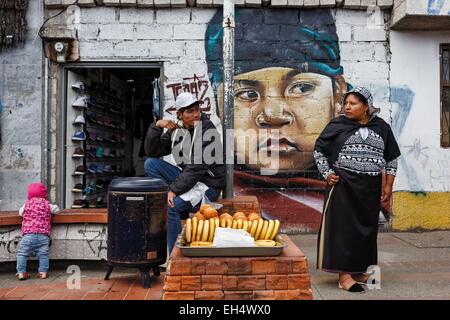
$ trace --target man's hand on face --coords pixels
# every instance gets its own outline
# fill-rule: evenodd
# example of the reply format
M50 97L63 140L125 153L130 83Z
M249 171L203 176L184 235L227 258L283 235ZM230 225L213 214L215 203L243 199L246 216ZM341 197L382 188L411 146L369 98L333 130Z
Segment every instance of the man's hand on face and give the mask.
M178 126L175 121L169 120L158 120L156 124L156 127L162 128L166 128L170 130L174 130L178 128Z

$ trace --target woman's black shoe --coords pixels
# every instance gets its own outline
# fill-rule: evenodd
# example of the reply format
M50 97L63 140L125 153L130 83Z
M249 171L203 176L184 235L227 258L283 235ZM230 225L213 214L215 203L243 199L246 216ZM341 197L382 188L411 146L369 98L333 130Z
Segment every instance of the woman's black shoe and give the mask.
M350 288L346 289L338 282L338 284L339 288L345 290L349 292L364 293L366 291L361 285L357 283L353 284Z

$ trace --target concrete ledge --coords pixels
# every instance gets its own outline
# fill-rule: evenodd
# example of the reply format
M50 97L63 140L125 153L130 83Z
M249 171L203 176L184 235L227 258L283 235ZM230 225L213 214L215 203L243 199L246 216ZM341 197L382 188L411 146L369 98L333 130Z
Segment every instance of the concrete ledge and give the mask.
M107 224L107 209L64 209L59 213L52 216L52 224L62 224L85 223L92 223ZM0 214L0 226L8 226L21 225L23 219L19 216L18 211L2 211Z

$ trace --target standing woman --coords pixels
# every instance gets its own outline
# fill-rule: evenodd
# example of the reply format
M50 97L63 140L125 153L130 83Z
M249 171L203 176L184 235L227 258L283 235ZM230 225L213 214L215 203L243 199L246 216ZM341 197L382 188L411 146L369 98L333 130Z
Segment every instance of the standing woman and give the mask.
M350 292L365 292L364 288L359 284L365 283L369 277L365 273L368 267L377 264L377 243L378 219L382 201L386 201L390 199L397 168L397 159L400 155L400 151L390 127L384 120L377 116L380 110L373 106L373 96L366 88L356 87L343 95L343 108L344 114L332 120L325 128L317 140L315 146L314 156L319 170L327 182L326 197L318 241L317 268L327 272L339 273L339 287ZM382 188L382 170L386 173L386 185Z

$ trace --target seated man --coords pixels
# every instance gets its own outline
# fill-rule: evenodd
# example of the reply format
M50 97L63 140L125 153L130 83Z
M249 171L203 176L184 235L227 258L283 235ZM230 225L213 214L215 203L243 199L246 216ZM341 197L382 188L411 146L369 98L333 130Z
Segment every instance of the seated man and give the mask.
M181 232L180 213L189 210L200 203L204 195L211 201L216 201L225 185L225 169L222 146L219 133L213 123L200 111L199 102L192 93L184 92L177 97L175 105L178 121L166 120L160 120L150 125L145 142L145 152L149 158L145 161L144 168L148 176L164 180L169 186L168 202L169 206L168 215L168 229L167 233L169 252L173 249L177 236ZM158 158L172 153L177 166L175 166ZM164 133L164 128L169 129Z

